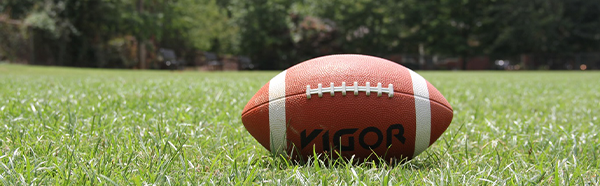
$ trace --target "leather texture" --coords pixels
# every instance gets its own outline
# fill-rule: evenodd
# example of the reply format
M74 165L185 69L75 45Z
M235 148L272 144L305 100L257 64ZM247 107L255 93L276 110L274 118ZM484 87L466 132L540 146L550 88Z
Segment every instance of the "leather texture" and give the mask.
M288 69L285 79L285 97L279 99L285 100L285 109L287 125L287 151L295 158L301 157L305 158L313 154L313 149L319 153L328 153L335 151L345 157L352 157L363 158L372 157L373 153L381 157L399 159L412 158L415 144L415 127L416 123L415 108L415 98L410 74L408 69L396 63L380 58L362 55L331 55L306 61ZM249 133L255 137L260 144L270 150L269 109L269 82L254 95L245 107L242 113L242 121ZM431 112L431 132L429 144L433 144L447 128L451 122L453 115L452 107L439 91L427 81ZM391 98L385 95L380 97L373 91L368 97L365 92L359 92L358 97L349 91L344 97L341 92L337 92L332 96L325 92L321 98L314 94L309 100L306 95L306 85L315 88L320 84L328 88L332 82L336 86L341 86L342 82L346 82L346 86L351 86L355 82L364 87L368 81L373 87L380 83L384 85L393 84L394 94ZM397 137L400 131L398 124L402 127L404 133Z

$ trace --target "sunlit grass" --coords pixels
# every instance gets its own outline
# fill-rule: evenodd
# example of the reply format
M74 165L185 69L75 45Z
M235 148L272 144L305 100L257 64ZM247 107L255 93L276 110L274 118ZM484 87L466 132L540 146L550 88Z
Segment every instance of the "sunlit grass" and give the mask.
M0 184L11 185L106 184L110 185L179 184L278 184L303 185L376 184L385 183L405 185L424 184L449 185L505 185L552 185L600 185L600 72L419 72L444 94L455 110L454 120L444 135L431 147L412 161L398 166L378 165L367 163L355 166L349 163L330 166L330 162L310 161L304 164L293 164L272 156L245 130L240 119L241 110L253 94L277 72L212 73L198 72L103 70L18 66L0 63Z

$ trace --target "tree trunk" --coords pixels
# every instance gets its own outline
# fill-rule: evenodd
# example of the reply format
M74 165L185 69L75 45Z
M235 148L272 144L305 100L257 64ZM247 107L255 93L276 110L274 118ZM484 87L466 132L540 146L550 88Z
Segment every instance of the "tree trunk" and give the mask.
M138 56L139 68L142 69L146 69L146 49L145 45L146 41L146 38L139 38L138 44L137 49L138 47ZM139 14L143 12L143 6L144 0L138 0L137 6ZM144 35L142 34L141 34L139 35Z
M139 68L142 69L146 69L146 53L145 40L143 40L138 42L138 54Z
M29 43L30 51L29 60L28 64L36 64L36 58L35 41L35 34L36 34L32 28L30 27L28 27L27 30L27 34L29 34Z
M468 55L465 53L464 52L461 56L462 60L462 70L467 70L468 59Z
M419 44L419 62L418 60L419 65L419 69L423 70L424 68L425 70L425 57L424 44L420 43Z
M63 66L64 66L65 62L66 52L67 44L68 42L66 38L65 37L67 36L62 36L59 38L60 42L59 44L58 42L58 54L57 58L56 65Z

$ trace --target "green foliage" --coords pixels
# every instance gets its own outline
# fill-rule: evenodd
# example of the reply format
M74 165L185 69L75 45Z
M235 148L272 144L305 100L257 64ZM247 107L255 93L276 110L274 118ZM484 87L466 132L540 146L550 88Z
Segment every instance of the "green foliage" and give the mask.
M260 87L277 73L270 72L212 73L103 70L23 66L0 64L0 184L5 185L147 185L231 185L268 184L291 185L539 185L600 185L600 121L598 106L600 102L600 85L593 82L600 78L600 73L589 72L419 72L445 96L455 111L453 122L437 142L413 160L401 165L391 166L369 162L357 165L346 162L311 160L303 164L296 164L273 156L248 133L241 122L240 115L245 104Z
M407 0L402 6L400 10L402 19L405 23L408 29L406 35L407 39L424 44L429 52L448 55L465 57L484 54L485 48L489 46L485 39L491 35L496 20L490 20L490 16L494 14L493 10L501 3L491 0L483 0L479 1L467 0L445 0L441 1L429 0L423 1Z
M120 7L116 12L122 22L123 30L124 34L130 34L136 36L137 40L142 40L147 39L152 36L157 36L159 39L162 31L161 26L162 20L164 16L162 12L164 11L163 8L169 8L163 6L163 0L123 0L116 5Z
M60 1L56 2L47 0L42 3L36 5L32 12L24 19L24 24L37 29L44 31L48 33L55 39L62 37L69 37L73 34L77 35L78 33L77 29L70 22L69 18L60 15L68 11L65 2Z
M143 47L154 53L157 48L171 48L188 59L195 59L198 51L211 51L220 54L247 55L262 69L282 69L313 57L335 53L361 53L382 56L419 53L420 46L424 46L424 54L466 58L483 55L502 58L526 54L544 54L562 56L585 52L596 52L600 50L599 18L600 2L585 0L411 0L361 0L355 1L333 0L329 1L317 0L292 1L287 0L45 0L8 0L0 2L0 24L14 26L14 22L22 22L24 28L33 29L26 34L36 39L26 41L31 46L34 63L80 66L103 66L102 64L123 64L127 62L112 62L113 57L103 58L111 55L109 41L132 35L139 46L129 49L136 52ZM14 35L13 29L3 29L2 33ZM23 55L7 54L14 57Z
M339 37L336 39L340 46L342 51L354 53L363 53L377 55L383 55L404 50L399 47L401 30L403 23L398 16L398 9L401 4L400 2L390 0L380 1L363 0L354 2L350 1L337 0L327 3L324 7L320 16L331 19L335 22L340 33Z
M216 0L206 0L202 1L192 0L179 0L171 5L171 25L174 32L183 34L182 37L187 39L194 48L202 50L209 50L213 49L217 51L232 52L236 51L238 27L232 23L225 9L219 7ZM215 39L220 45L214 43Z
M279 69L288 67L294 64L294 49L289 26L289 11L292 1L288 0L239 0L237 1L232 1L232 11L237 24L240 26L240 53L249 55L255 60L259 62L259 68L266 69Z
M5 0L0 2L0 12L4 13L8 13L11 17L16 18L24 18L31 10L36 3L40 3L42 1L36 0Z

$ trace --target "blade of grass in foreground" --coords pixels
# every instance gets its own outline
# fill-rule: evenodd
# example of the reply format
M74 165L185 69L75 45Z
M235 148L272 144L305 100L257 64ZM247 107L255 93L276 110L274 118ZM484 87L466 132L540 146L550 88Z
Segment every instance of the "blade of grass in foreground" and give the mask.
M379 165L368 163L356 165L341 161L308 160L305 164L296 164L272 155L249 135L240 121L240 112L252 95L278 72L254 72L226 73L106 70L18 66L1 64L0 70L0 182L4 185L34 185L93 184L120 185L171 184L194 185L201 183L216 185L251 184L324 185L351 185L366 184L421 185L425 184L446 185L517 185L525 184L548 185L599 185L600 123L600 84L595 83L600 77L598 72L419 72L447 98L455 110L453 123L435 144L413 160L398 166Z

